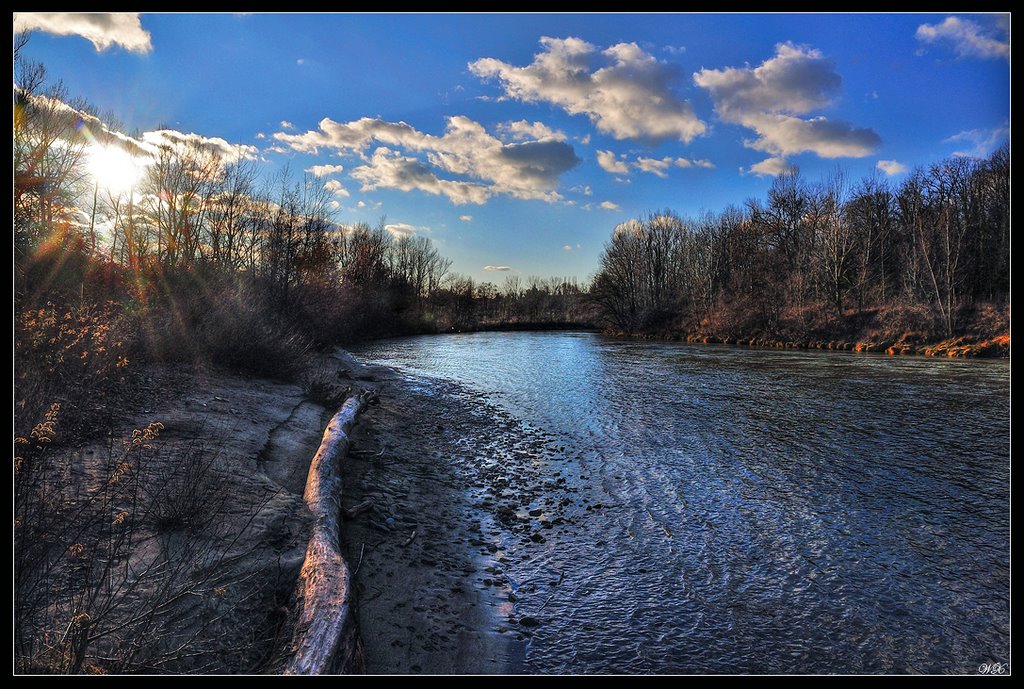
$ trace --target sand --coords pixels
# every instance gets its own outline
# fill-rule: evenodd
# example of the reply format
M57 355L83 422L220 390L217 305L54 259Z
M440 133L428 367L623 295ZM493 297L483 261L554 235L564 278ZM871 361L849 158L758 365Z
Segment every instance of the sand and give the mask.
M112 602L113 610L98 621L93 633L114 630L96 640L87 665L97 672L273 672L280 667L289 638L290 603L310 533L310 518L302 498L308 467L331 412L304 398L301 386L216 372L151 366L143 374L141 399L125 409L112 437L65 450L69 467L68 490L81 494L106 482L132 431L159 422L163 427L134 471L144 471L139 505L125 505L125 514L134 519L134 535L122 550L137 575ZM161 526L146 503L175 495L175 499L187 509L182 526ZM198 456L204 476L193 484L188 479ZM137 620L138 611L159 605L152 619Z
M501 553L496 545L487 548L488 513L473 505L463 480L452 470L454 462L460 461L458 443L465 416L454 400L442 399L415 388L385 368L363 366L341 351L338 356L354 386L373 387L379 390L380 404L369 409L353 433L353 449L343 466L343 504L347 509L372 499L372 510L343 524L342 539L354 577L357 619L364 648L367 674L489 674L514 672L521 664L525 638L508 629L507 619L512 607L508 590L499 585L494 575Z

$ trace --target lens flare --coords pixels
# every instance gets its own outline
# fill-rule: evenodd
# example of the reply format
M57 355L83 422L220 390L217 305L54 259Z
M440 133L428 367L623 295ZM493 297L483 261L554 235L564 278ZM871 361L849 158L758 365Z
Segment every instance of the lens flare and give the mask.
M88 168L100 188L108 190L113 193L120 193L130 190L139 180L143 166L139 160L119 147L115 146L103 146L93 144L88 150Z

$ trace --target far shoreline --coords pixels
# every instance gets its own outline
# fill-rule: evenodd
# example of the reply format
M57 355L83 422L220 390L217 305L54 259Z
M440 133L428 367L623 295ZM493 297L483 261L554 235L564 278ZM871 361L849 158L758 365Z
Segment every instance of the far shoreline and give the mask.
M357 348L372 342L395 338L428 335L447 335L489 332L586 332L617 339L685 344L725 346L758 350L791 350L844 352L854 354L874 354L885 357L914 357L940 359L992 359L1009 361L1011 349L1010 336L1006 334L986 339L963 335L942 340L903 338L896 340L865 341L851 338L830 340L788 340L776 337L759 336L730 338L703 334L661 333L646 332L628 333L604 329L591 325L578 325L567 323L537 324L532 323L514 324L507 324L394 334L354 342L341 346Z

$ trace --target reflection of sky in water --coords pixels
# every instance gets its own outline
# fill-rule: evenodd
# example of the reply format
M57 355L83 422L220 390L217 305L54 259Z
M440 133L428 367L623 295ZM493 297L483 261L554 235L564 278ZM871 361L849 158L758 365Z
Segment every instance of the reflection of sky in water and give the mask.
M937 360L623 341L573 333L480 333L390 340L365 345L356 355L412 374L455 381L530 425L565 439L567 456L594 470L581 472L603 509L586 511L585 522L553 534L544 558L509 574L526 581L553 568L566 575L544 605L548 621L534 635L527 663L539 671L785 672L972 671L980 661L1008 660L1009 436L1009 368L1006 362Z

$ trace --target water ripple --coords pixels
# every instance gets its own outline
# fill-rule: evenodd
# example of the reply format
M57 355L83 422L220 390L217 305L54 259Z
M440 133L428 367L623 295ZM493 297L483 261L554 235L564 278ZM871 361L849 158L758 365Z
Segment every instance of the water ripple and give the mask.
M581 494L578 521L549 531L544 545L510 561L505 569L521 594L517 613L544 618L530 638L527 666L537 672L711 673L972 672L980 662L1009 661L1009 369L1005 362L945 361L620 341L579 333L481 333L460 336L405 338L374 343L356 353L368 360L396 367L418 381L423 375L453 383L447 394L472 395L539 434L544 443L512 448L494 435L481 461L530 461L544 481L570 462Z

